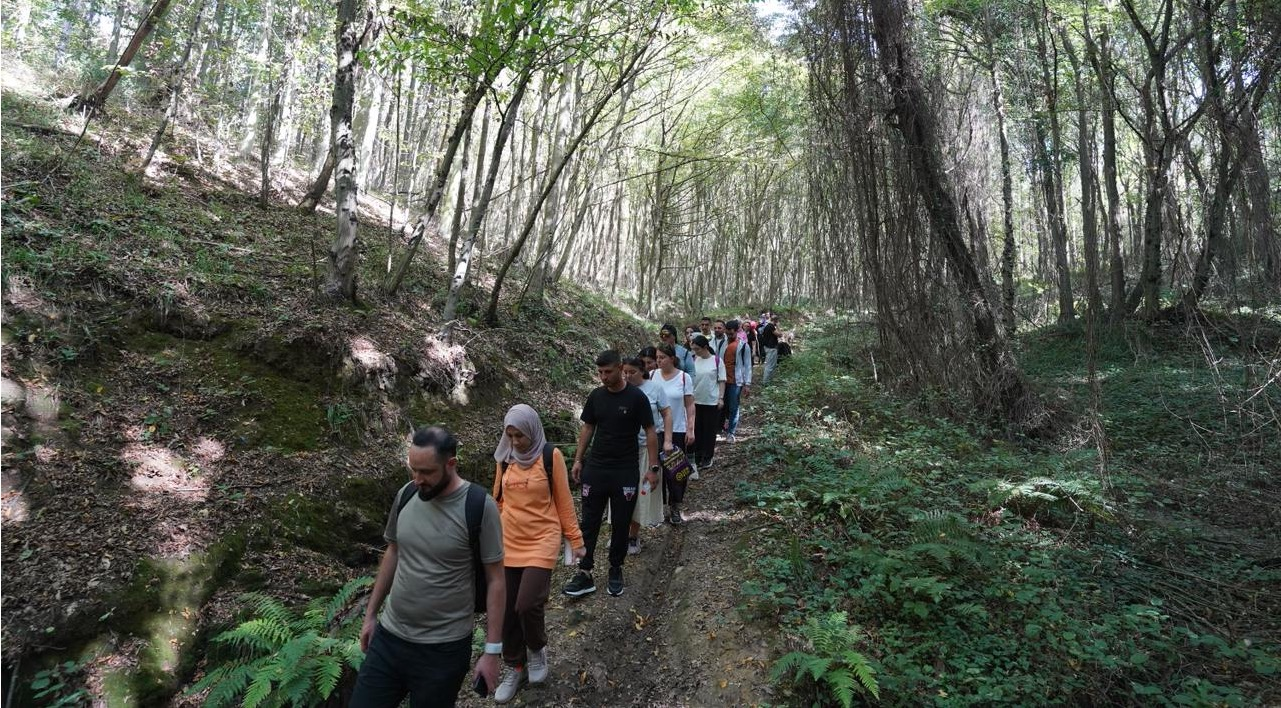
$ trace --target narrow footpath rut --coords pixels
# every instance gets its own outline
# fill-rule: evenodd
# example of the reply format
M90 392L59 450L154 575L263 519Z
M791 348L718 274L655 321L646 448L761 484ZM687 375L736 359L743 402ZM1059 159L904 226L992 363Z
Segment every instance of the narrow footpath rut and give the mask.
M570 598L559 593L572 574L564 565L556 569L547 614L551 676L544 685L523 687L509 706L750 706L769 701L768 661L777 638L740 621L736 606L743 575L742 550L750 550L754 534L773 520L758 510L737 507L734 499L737 482L754 473L746 444L756 432L749 407L745 407L737 443L718 443L714 466L692 482L685 500L685 523L679 527L664 525L641 531L642 553L629 557L624 567L626 591L617 598L605 593L605 568L596 568L597 592L582 598ZM493 704L467 693L459 704L471 707ZM602 528L599 557L608 541L608 527Z

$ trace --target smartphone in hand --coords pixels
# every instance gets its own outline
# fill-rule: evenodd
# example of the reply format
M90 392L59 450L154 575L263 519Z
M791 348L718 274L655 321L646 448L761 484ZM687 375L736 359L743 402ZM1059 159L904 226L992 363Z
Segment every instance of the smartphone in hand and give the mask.
M478 674L472 686L474 692L479 696L483 697L488 696L488 686L484 676Z

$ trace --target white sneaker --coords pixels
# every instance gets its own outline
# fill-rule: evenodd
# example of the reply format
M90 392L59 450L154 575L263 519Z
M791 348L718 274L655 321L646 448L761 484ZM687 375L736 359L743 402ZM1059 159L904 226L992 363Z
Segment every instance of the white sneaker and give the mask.
M546 647L536 651L532 651L528 652L528 662L527 666L528 674L528 680L531 685L542 684L547 680L549 672L547 662Z
M511 701L525 681L526 677L524 668L504 666L503 675L494 694L494 702L501 704Z

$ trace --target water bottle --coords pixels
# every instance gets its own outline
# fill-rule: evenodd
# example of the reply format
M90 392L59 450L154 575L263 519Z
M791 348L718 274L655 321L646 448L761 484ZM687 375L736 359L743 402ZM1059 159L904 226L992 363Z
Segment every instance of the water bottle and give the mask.
M652 491L652 486L647 479L642 482L641 487L641 495L644 496Z

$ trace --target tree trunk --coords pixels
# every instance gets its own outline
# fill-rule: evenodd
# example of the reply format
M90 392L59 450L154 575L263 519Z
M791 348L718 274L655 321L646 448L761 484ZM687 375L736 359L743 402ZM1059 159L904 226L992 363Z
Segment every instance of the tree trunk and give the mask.
M113 17L112 29L110 43L106 53L106 61L107 65L113 64L116 60L125 19L129 7L128 0L117 0L116 11Z
M610 101L632 78L638 68L640 61L648 51L656 30L652 28L641 45L633 51L627 63L620 68L619 75L588 113L580 130L566 149L562 157L551 169L539 194L529 208L521 231L496 276L485 318L491 325L497 323L497 309L503 283L507 273L519 254L532 230L542 206L566 165L598 121Z
M337 230L329 251L329 270L326 291L331 297L341 297L352 301L356 300L356 261L358 216L357 211L356 156L352 125L354 104L357 52L360 41L355 24L361 13L361 0L339 0L336 50L337 64L331 111L332 144L334 153Z
M389 281L386 290L389 295L395 294L398 290L406 272L423 238L429 233L436 235L439 229L437 211L444 194L452 164L463 136L469 127L475 111L492 81L492 76L477 77L464 99L461 112L453 127L431 183L428 188L428 197L423 214L416 220L409 246Z
M496 137L491 159L486 172L485 181L478 199L473 205L460 255L452 277L446 303L442 313L444 325L444 340L449 341L452 336L453 326L456 319L458 302L462 289L468 281L473 251L485 216L492 197L493 190L501 165L501 157L511 133L531 76L533 71L528 69L518 77L517 85L506 109Z
M997 66L997 60L993 60L989 66L994 111L997 118L997 130L999 139L1002 188L1002 208L1003 242L1001 261L1002 293L1002 319L1007 336L1013 336L1017 326L1015 315L1016 288L1014 278L1016 251L1013 216L1013 185L1009 143L1006 131L1004 103Z
M334 151L331 147L320 172L310 188L298 205L298 209L304 213L310 213L314 212L328 188L335 166ZM331 137L333 131L331 126Z
M167 110L154 134L147 152L137 170L137 174L145 174L158 148L169 125L175 118L179 107L185 70L197 35L205 6L205 0L198 0L194 13L188 37L181 56L173 71L173 75L168 90L170 95Z
M1073 69L1077 102L1078 155L1081 189L1082 231L1086 277L1086 291L1088 314L1091 322L1096 322L1102 311L1102 299L1099 287L1099 275L1098 224L1096 213L1097 178L1094 169L1094 149L1091 138L1093 132L1088 117L1088 107L1094 104L1092 97L1088 96L1085 88L1082 67L1067 31L1061 31L1061 36Z
M1057 47L1053 45L1048 8L1043 1L1040 25L1037 29L1037 43L1040 56L1046 116L1035 121L1036 148L1041 168L1042 181L1058 285L1059 310L1057 319L1059 324L1071 323L1075 318L1074 301L1070 276L1061 164L1062 145L1060 122L1058 116ZM1050 141L1047 147L1045 131L1048 124ZM1050 55L1052 48L1055 54L1053 60Z
M1111 58L1111 50L1108 29L1104 27L1096 44L1090 35L1088 13L1085 20L1085 38L1087 53L1101 88L1101 117L1103 133L1102 161L1103 165L1103 186L1107 201L1105 227L1109 251L1110 297L1109 319L1116 325L1126 315L1124 262L1121 247L1122 236L1120 222L1121 199L1119 193L1116 158L1117 144L1115 124L1116 120L1115 94L1113 86L1114 76Z
M156 0L119 59L112 68L110 74L94 92L73 102L73 108L86 111L92 116L102 109L120 79L122 68L129 66L144 42L167 11L173 0Z
M366 163L366 169L361 173L360 182L362 188L367 188L371 180L373 166L372 159L378 130L382 116L382 107L384 95L384 80L375 72L369 72L365 75L374 86L374 91L366 115L366 119L358 153Z
M870 0L873 34L878 46L878 57L893 99L894 126L902 135L908 148L905 153L917 183L917 194L923 201L930 218L932 239L940 243L967 307L969 323L975 337L976 354L989 390L994 393L995 411L1003 421L1018 424L1028 422L1030 398L1012 351L999 327L977 267L965 243L960 214L939 141L933 108L928 101L920 79L920 69L907 35L904 0Z

